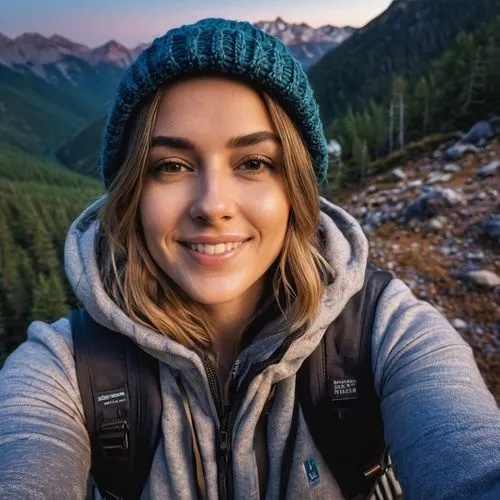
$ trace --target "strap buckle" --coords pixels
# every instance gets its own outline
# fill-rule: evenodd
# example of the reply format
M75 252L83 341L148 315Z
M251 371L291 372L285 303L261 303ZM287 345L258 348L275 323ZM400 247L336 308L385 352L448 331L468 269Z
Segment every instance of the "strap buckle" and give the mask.
M392 466L387 453L385 453L383 458L382 463L378 463L371 467L363 473L363 476L368 479L368 478L379 477L386 473Z
M102 423L98 435L101 448L104 452L115 451L124 451L129 449L129 441L128 437L129 433L129 429L126 420L115 420Z

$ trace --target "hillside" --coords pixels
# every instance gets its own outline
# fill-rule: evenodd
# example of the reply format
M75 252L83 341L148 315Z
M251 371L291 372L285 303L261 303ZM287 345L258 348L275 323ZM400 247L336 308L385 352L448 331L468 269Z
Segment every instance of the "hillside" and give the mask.
M77 303L64 276L62 264L63 258L63 244L69 225L83 208L99 195L101 187L97 181L72 173L65 169L12 150L2 149L0 153L0 366L7 354L25 338L26 326L34 318L53 321Z
M70 91L52 85L34 75L16 72L0 64L0 143L6 145L13 146L34 155L47 155L64 140L81 129L86 123L104 112L104 105L100 107L81 96L74 89Z
M332 198L357 218L368 235L370 243L370 260L385 269L391 270L408 284L416 296L431 303L444 314L472 347L479 367L496 399L500 404L500 152L500 135L483 148L468 147L469 153L457 161L447 161L444 153L451 144L447 142L428 154L418 155L390 173L377 176L358 189L345 190Z
M414 75L418 75L428 63L440 55L452 45L460 31L471 32L500 13L500 0L395 0L385 12L372 21L337 48L325 56L309 70L310 79L320 106L323 119L327 124L346 113L349 107L356 108L367 103L372 98L377 102L389 93L393 75L402 74L411 79Z
M98 158L99 146L104 130L106 119L103 117L93 122L56 150L55 155L60 162L75 172L93 177L99 177L97 166Z
M377 101L371 99L369 103L334 120L327 128L327 135L336 139L341 146L344 165L342 177L338 176L336 183L341 186L358 181L377 164L376 159L390 154L396 158L403 155L409 142L417 142L431 134L438 138L452 130L466 130L475 123L481 120L489 119L494 127L498 127L500 120L500 95L497 90L500 85L500 15L482 24L475 31L468 33L461 31L450 48L426 66L413 82L400 75L393 75L389 92Z

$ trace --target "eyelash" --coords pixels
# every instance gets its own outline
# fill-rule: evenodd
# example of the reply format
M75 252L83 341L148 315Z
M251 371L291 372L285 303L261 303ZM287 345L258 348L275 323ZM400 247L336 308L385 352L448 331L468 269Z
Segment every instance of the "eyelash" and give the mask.
M178 175L184 172L181 171L173 172L169 172L161 171L162 167L167 167L173 165L177 165L183 168L188 169L190 168L180 161L163 161L159 162L152 166L151 173L161 175L161 174L170 175ZM275 168L275 165L268 159L264 157L258 156L254 156L248 158L241 164L236 167L236 169L251 162L261 163L267 168L271 169L271 170ZM259 168L258 170L245 170L248 174L255 175L260 174L264 169Z

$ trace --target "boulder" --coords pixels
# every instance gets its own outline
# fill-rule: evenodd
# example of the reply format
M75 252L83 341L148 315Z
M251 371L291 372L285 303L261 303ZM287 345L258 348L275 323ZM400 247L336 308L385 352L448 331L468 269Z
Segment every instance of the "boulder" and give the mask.
M496 160L481 168L477 173L477 174L480 178L484 178L486 177L495 175L500 166L500 160Z
M467 273L466 277L473 283L478 286L491 289L500 286L500 277L495 273L491 271L485 270L480 270L476 271L471 271Z
M480 261L484 259L484 253L485 252L479 251L476 253L470 252L466 254L466 259L469 260L476 261Z
M437 232L443 229L445 224L447 220L446 217L442 216L438 216L433 218L428 221L427 226L431 231Z
M461 171L461 167L459 165L455 164L446 164L443 169L444 172L449 173L456 173Z
M428 177L426 181L426 184L431 185L438 183L443 183L448 182L452 179L452 175L451 173L447 173L443 174L439 172L432 172Z
M390 175L390 179L395 182L402 181L406 180L406 175L401 168L396 168L394 169L393 169Z
M490 214L486 220L480 223L480 227L485 231L490 238L495 239L500 239L500 214Z
M411 189L421 187L423 183L424 182L420 179L416 179L408 182L407 187Z
M453 326L455 329L460 330L466 329L468 325L467 324L465 321L459 318L456 318L451 321L452 326Z
M477 144L475 145L483 144L494 135L494 131L492 125L487 121L480 121L473 126L461 139L460 142L466 144Z
M453 161L457 161L464 157L465 154L470 153L478 153L480 149L471 144L461 144L457 143L445 151L444 156L445 160L453 162Z
M427 216L441 215L442 210L456 205L462 201L462 195L449 188L447 189L435 189L429 192L423 194L409 204L403 212L403 218L404 222L407 222L414 218L419 218Z

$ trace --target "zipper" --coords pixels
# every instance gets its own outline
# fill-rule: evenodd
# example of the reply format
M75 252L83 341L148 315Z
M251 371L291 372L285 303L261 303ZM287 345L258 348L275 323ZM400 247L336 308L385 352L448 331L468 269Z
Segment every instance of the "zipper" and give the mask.
M232 453L231 439L233 427L239 410L245 399L248 388L254 378L271 365L280 361L294 340L304 332L306 328L304 327L289 335L268 359L255 364L237 390L237 379L239 368L239 360L237 359L231 373L228 389L227 405L223 404L223 398L215 367L207 357L202 361L207 375L209 386L217 411L219 419L219 426L217 440L217 456L219 500L232 500L234 496L233 488Z

